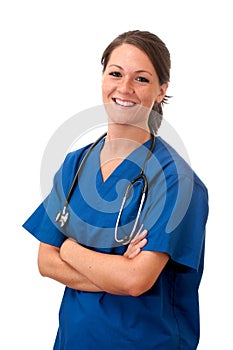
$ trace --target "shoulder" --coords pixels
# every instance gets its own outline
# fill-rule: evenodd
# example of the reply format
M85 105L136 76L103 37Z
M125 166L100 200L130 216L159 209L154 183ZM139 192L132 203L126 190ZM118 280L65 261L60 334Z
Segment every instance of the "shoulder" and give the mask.
M72 181L79 166L88 149L90 145L87 145L83 147L74 151L67 153L62 164L57 172L54 177L54 185L56 188L60 186L66 191L70 186Z
M89 149L90 145L90 144L87 145L81 148L68 153L67 154L64 160L63 165L70 165L79 162L83 157L88 149Z
M90 146L91 145L87 145L83 147L74 151L70 152L67 154L61 167L62 172L63 174L68 172L71 176L72 174L72 173L76 171L79 165L86 153Z
M178 180L182 182L194 184L192 185L200 189L207 195L207 189L205 185L194 170L193 170L191 166L173 147L160 137L156 137L156 146L154 154L162 169L163 169L163 173L166 178L170 178L174 181Z

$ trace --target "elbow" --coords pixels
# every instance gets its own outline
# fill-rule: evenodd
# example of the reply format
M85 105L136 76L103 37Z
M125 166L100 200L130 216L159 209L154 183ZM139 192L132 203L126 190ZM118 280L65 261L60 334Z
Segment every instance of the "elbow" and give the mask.
M135 280L131 280L127 285L127 295L135 297L137 297L145 293L146 292L153 286L154 282L153 280L153 283L145 280L142 278L136 278Z
M143 294L148 290L151 288L146 289L148 288L141 288L133 287L135 288L131 288L128 292L128 296L129 295L133 297L137 297Z
M133 267L130 271L126 269L126 273L121 273L121 276L120 285L123 286L123 291L124 295L128 295L130 296L137 297L143 294L153 287L158 277L158 275L148 274L149 273L144 273L144 271L140 270L139 271Z
M133 289L129 291L128 295L133 297L137 297L143 294L144 293L139 290Z
M49 269L50 269L52 265L52 261L50 257L52 252L51 248L46 245L42 243L41 243L39 248L37 262L38 269L41 276L45 277L49 277Z
M44 265L42 260L40 256L39 254L37 262L38 268L38 270L40 274L42 277L46 277L47 276L46 271L45 265Z
M38 270L41 276L43 277L47 277L47 275L46 275L45 271L38 266Z

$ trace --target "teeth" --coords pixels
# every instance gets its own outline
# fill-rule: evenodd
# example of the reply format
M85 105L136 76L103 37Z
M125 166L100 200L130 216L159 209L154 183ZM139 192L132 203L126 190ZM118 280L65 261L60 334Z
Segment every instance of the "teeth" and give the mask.
M135 105L135 103L134 102L119 100L120 99L115 99L115 102L120 105L126 107L131 107Z

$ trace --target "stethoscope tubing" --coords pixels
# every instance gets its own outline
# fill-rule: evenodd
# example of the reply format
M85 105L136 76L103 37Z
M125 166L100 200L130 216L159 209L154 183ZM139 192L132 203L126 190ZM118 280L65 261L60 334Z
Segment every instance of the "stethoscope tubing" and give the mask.
M130 242L133 237L135 232L138 225L139 220L148 189L148 181L146 176L144 173L144 169L147 162L151 156L153 152L155 145L155 135L151 132L151 145L143 164L140 172L138 176L131 180L126 189L123 198L116 222L114 233L115 240L117 243L121 243L126 244ZM118 237L118 228L120 224L120 220L123 212L128 195L129 191L134 184L142 178L143 182L140 204L134 224L133 228L129 236L125 236L124 238L120 239ZM89 148L83 158L77 170L64 203L63 209L58 212L55 219L55 222L60 222L61 228L65 226L69 218L69 213L67 210L69 203L78 180L78 177L88 157L95 146L105 137L107 133L102 134ZM143 225L139 228L141 229Z

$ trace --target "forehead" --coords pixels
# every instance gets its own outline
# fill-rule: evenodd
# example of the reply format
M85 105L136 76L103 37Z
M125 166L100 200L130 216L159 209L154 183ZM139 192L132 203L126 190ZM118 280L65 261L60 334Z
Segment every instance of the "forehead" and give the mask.
M118 65L124 68L135 70L144 69L150 69L150 71L155 72L154 67L150 59L144 51L133 45L129 44L122 44L113 50L109 59L108 66L111 65Z

